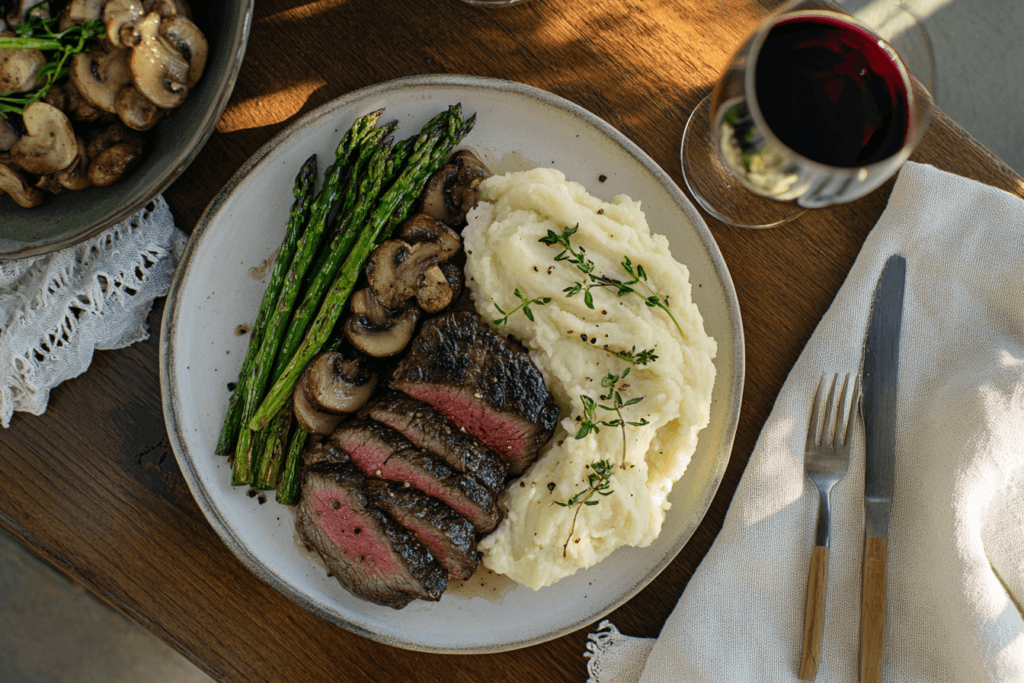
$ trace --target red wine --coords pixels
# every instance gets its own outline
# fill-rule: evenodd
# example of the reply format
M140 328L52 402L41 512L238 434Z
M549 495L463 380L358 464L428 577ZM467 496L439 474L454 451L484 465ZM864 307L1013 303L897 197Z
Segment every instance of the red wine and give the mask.
M755 80L757 100L766 124L786 146L814 161L836 167L856 167L880 161L898 152L905 143L909 126L909 112L906 80L892 56L878 44L878 39L860 27L832 15L802 15L780 22L770 30L757 58Z

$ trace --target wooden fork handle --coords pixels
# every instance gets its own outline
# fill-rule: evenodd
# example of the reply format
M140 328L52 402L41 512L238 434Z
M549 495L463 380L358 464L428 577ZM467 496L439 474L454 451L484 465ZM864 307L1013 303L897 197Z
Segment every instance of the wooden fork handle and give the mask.
M865 538L862 575L860 634L860 683L881 683L882 679L884 641L886 626L886 592L887 538Z
M808 581L805 614L803 645L799 676L801 680L810 681L816 678L820 660L825 614L828 574L829 548L825 546L815 546L812 551Z

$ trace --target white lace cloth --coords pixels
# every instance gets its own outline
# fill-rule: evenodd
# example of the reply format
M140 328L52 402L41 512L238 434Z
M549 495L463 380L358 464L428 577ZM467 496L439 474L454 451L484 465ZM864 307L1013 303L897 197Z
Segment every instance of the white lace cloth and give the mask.
M90 366L94 350L118 349L147 338L146 319L155 298L166 295L187 237L176 228L164 198L157 197L139 213L96 237L58 252L14 261L0 261L0 425L8 427L15 410L40 415L46 410L50 390L65 380L78 376Z
M884 681L916 682L1024 681L1024 302L1024 201L998 190L924 165L909 163L902 170L888 204L843 285L784 384L735 493L720 534L686 588L657 640L629 638L605 621L587 645L592 683L796 681L800 662L806 588L819 498L804 474L803 455L812 395L822 373L857 372L874 287L887 257L896 252L908 259L897 412L894 494L889 540ZM857 681L864 482L864 427L856 425L849 471L834 489L831 546L824 637L817 683Z

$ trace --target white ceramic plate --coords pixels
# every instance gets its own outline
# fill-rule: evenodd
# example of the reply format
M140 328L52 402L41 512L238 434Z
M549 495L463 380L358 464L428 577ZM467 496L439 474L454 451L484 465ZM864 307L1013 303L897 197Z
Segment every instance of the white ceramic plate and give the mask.
M168 297L161 335L160 367L165 418L174 452L196 500L219 535L251 571L284 595L328 621L389 645L425 651L479 653L519 648L560 636L590 624L631 598L671 562L695 530L711 502L729 459L741 399L744 363L739 308L727 269L705 222L666 173L632 142L596 116L550 93L516 83L474 77L441 75L407 78L360 90L320 107L277 136L248 161L205 212L191 238ZM467 115L477 113L477 125L464 142L496 158L506 154L553 166L606 200L621 192L641 201L652 229L668 236L674 255L689 267L694 296L709 332L719 342L710 425L700 433L698 450L670 497L672 506L659 539L648 548L621 548L600 564L539 591L481 576L463 588L448 591L438 603L416 602L398 612L350 596L297 541L291 509L276 504L270 491L265 504L230 484L230 465L213 452L229 398L228 383L236 380L249 336L236 335L236 326L251 323L266 285L249 271L273 255L283 237L295 174L307 156L317 152L321 171L332 158L335 145L357 116L386 106L383 120L400 120L399 138L415 132L435 113L458 101Z

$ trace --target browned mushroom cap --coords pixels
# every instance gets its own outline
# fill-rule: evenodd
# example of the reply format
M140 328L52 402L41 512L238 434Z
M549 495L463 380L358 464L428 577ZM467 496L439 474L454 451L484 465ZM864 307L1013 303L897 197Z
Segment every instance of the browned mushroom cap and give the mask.
M344 418L343 415L328 413L319 411L309 402L304 390L304 382L300 380L293 391L293 398L292 402L294 415L301 427L309 433L325 436L331 434Z
M17 0L10 6L10 10L6 16L6 21L9 26L16 26L22 22L25 18L31 14L49 18L49 11L45 0Z
M90 122L100 120L112 115L93 106L82 97L72 82L68 81L62 87L63 97L63 104L59 101L50 103L64 111L71 120Z
M426 270L421 284L416 293L416 301L424 311L429 314L438 313L452 303L454 294L444 273L438 265Z
M48 193L56 195L62 193L65 189L58 181L55 174L46 174L48 175L39 176L35 184L35 187Z
M121 89L133 82L130 64L131 50L118 48L105 48L75 55L72 59L69 75L79 94L94 107L105 112L114 113L116 98Z
M490 173L480 159L469 150L461 150L454 155L450 161L429 179L423 193L422 204L422 212L452 225L461 225L465 220L466 213L476 205L479 197L479 185Z
M0 49L0 92L16 92L23 93L36 90L40 85L37 79L39 71L46 62L46 58L41 51L32 49ZM11 37L13 33L5 31L0 31L0 36Z
M26 171L37 174L47 174L61 170L72 163L77 153L74 131L66 115L54 107L42 101L36 101L24 109L22 121L27 133L10 147L11 161Z
M189 89L193 88L200 79L204 71L208 52L208 45L205 37L199 28L191 21L183 16L177 15L163 18L160 24L160 35L172 44L189 64L186 85Z
M58 26L61 32L74 25L80 25L91 19L98 20L102 20L102 10L107 0L72 0L61 14Z
M102 17L105 28L105 35L111 45L117 48L134 46L138 40L136 23L146 15L146 9L142 0L107 0L102 11Z
M352 345L361 352L372 357L381 358L397 355L406 347L413 337L421 312L417 306L413 305L398 313L388 313L383 323L376 324L370 321L369 316L355 312L346 320L344 331L347 338Z
M462 268L453 262L450 261L440 264L440 268L445 275L453 294L453 299L458 300L462 293L464 285L464 274Z
M40 189L30 186L24 177L14 169L4 164L0 164L0 195L7 193L20 206L24 208L32 208L39 205L45 199L45 193Z
M423 280L423 273L441 261L442 248L436 242L423 242L412 245L400 240L386 240L372 252L368 259L365 271L370 289L380 302L387 308L393 310L401 309L410 298L414 297Z
M151 11L156 12L162 17L166 17L174 15L178 15L191 20L193 18L190 6L183 0L156 0L153 4Z
M102 130L93 129L86 133L86 140L88 148L88 157L95 158L102 152L118 143L127 141L136 144L143 144L144 139L139 133L129 129L119 121L115 121Z
M369 322L375 325L383 325L388 321L389 312L372 293L369 288L364 288L354 293L350 300L350 306L352 314L365 316Z
M89 170L90 166L86 143L79 136L76 140L77 146L77 155L71 165L57 173L56 178L59 184L66 189L73 190L82 190L91 186L92 182L89 177Z
M138 131L149 130L162 118L165 112L139 93L133 86L129 85L121 90L115 101L115 109L121 121L128 127Z
M369 399L377 383L377 375L362 356L348 361L338 352L324 352L317 355L306 368L301 379L305 395L312 406L319 411L333 413L351 413L360 409Z
M161 18L156 12L151 12L137 24L139 40L132 50L131 64L132 78L136 88L141 94L158 106L164 109L173 109L182 105L187 95L190 65L173 44L159 33Z
M459 235L441 221L425 214L421 213L415 215L408 219L403 224L397 238L411 244L417 244L423 242L435 242L442 247L441 261L447 261L458 252L461 247L461 239Z
M17 141L19 136L17 132L7 119L0 117L0 152L7 152L13 144Z
M141 160L143 151L143 143L129 140L115 144L103 151L91 161L88 176L93 185L101 187L109 186L124 176Z

